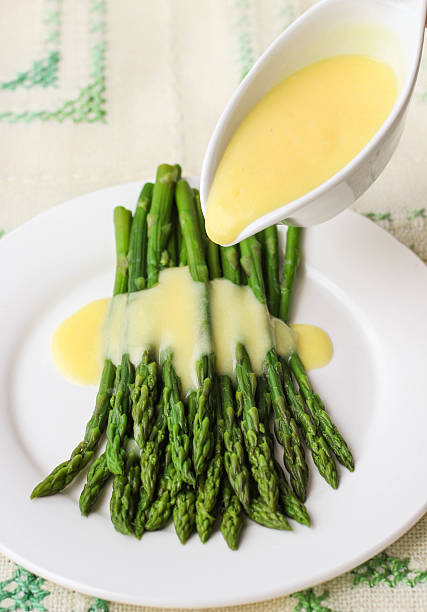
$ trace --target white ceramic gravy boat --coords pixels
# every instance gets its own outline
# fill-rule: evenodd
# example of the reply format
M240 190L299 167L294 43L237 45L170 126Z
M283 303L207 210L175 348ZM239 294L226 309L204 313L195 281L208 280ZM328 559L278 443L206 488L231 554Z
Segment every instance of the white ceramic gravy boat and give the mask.
M402 132L408 104L414 87L421 57L427 6L427 0L323 0L301 16L270 45L241 83L219 119L208 145L202 166L200 191L203 212L205 213L208 194L219 162L230 139L243 118L268 90L288 75L311 63L331 56L343 54L363 54L388 63L395 70L399 85L399 94L390 115L377 133L354 159L330 179L301 197L253 221L236 237L236 243L271 225L281 222L292 225L309 226L327 221L348 207L365 192L382 171L393 154Z

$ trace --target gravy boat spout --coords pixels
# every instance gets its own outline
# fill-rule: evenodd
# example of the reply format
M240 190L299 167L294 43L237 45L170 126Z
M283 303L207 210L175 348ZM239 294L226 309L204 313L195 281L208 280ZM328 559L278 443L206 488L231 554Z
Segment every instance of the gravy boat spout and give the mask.
M394 106L383 125L363 149L342 169L318 187L295 200L266 214L247 225L232 244L239 242L269 226L281 222L292 225L309 226L325 222L348 207L367 190L388 163L400 139L408 105L416 81L421 55L427 6L427 0L336 0L323 0L301 16L273 42L256 63L237 89L218 121L207 148L202 167L200 188L202 208L205 215L208 196L217 167L232 136L246 115L272 87L289 75L312 63L337 55L364 55L386 63L394 70L398 83L398 94Z

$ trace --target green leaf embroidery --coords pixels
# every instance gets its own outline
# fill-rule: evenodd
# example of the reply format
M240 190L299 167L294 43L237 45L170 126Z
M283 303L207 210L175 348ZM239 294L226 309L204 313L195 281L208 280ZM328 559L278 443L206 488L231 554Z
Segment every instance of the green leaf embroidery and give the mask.
M0 113L0 120L9 123L30 123L34 121L51 121L62 122L67 119L77 123L83 122L87 123L104 122L106 114L105 105L106 100L104 96L106 87L105 72L105 66L106 44L104 38L106 4L105 0L90 0L88 9L90 14L90 58L91 62L90 81L88 85L80 89L74 99L63 101L57 109L52 111L45 110L16 112L8 111ZM29 78L25 72L17 77L23 85ZM43 67L38 63L37 69L43 72ZM59 55L55 70L58 68ZM9 89L13 89L13 85L9 85ZM51 80L54 77L49 72Z
M363 213L366 217L374 221L387 221L392 222L393 220L390 212L384 213L368 212L370 213Z
M418 218L427 218L426 209L424 208L420 208L422 209L418 209L408 210L408 219L411 220Z
M292 597L298 599L298 603L294 609L294 612L337 612L330 608L323 606L321 602L328 598L329 594L328 590L326 589L317 597L312 588L307 590L299 592L292 594Z
M29 612L38 611L43 612L47 612L41 601L50 594L49 591L43 589L44 579L37 576L18 566L13 577L0 583L0 602L8 600L12 603L6 608L0 608L8 611L23 610Z
M0 83L0 89L16 90L19 87L31 88L37 86L45 88L56 84L60 57L58 51L53 51L44 59L35 61L29 70L18 74L16 78L10 81Z
M368 584L371 588L381 583L388 584L391 588L402 582L413 588L418 583L427 581L427 571L408 568L409 558L402 559L397 557L390 556L385 552L383 552L351 571L353 578L353 587L360 583Z
M87 612L107 612L109 611L108 602L104 600L95 597L94 602Z

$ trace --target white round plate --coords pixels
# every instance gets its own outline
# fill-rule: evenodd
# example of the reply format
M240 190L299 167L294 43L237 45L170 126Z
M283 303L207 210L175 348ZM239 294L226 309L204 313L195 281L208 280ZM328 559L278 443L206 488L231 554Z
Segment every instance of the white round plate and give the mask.
M368 220L348 210L334 220L305 232L303 260L292 320L320 325L330 334L334 345L334 358L328 367L312 372L311 379L354 452L356 467L354 474L340 468L340 489L333 491L310 464L311 482L307 506L313 522L311 529L293 523L293 532L279 532L250 524L245 529L238 552L229 551L219 531L203 546L195 536L183 547L171 527L161 532L144 534L142 541L117 533L108 519L108 498L101 509L87 518L80 516L77 500L84 481L83 476L62 495L30 501L29 495L34 485L72 450L81 437L92 410L96 389L70 385L56 370L50 358L49 339L58 322L87 302L111 293L115 260L112 215L113 206L121 203L133 209L141 186L136 182L88 194L50 210L3 238L0 244L1 312L0 395L0 485L3 500L0 506L0 550L29 570L70 588L110 600L136 604L172 607L214 607L258 601L287 594L329 579L358 565L404 533L426 511L427 493L423 478L427 463L425 387L427 332L427 269L414 254Z

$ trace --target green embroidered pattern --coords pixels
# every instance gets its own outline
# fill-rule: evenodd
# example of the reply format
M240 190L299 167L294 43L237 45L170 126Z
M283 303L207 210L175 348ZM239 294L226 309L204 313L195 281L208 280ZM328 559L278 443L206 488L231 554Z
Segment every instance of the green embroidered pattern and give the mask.
M0 232L0 237L1 239L6 232L5 231L5 230L1 229Z
M392 222L393 220L390 212L384 213L368 212L370 213L361 213L365 216L370 219L374 221L387 221Z
M384 583L391 587L395 587L398 583L403 583L411 587L415 587L419 583L427 582L427 571L408 568L409 558L402 559L388 555L385 551L374 557L374 558L352 570L353 578L353 586L363 583L373 587L380 583Z
M49 54L47 58L34 62L32 68L25 72L19 73L16 78L10 81L0 83L0 89L5 89L14 90L21 86L28 88L39 86L45 88L56 84L59 60L59 55L58 51L54 51Z
M312 588L307 590L292 594L292 597L298 599L298 603L294 609L294 612L337 612L329 608L323 606L321 602L328 598L329 594L328 590L326 589L317 597Z
M408 210L408 220L413 220L417 218L427 218L426 210L425 208L421 208L421 209Z
M37 576L18 566L13 577L0 583L0 602L10 602L6 607L2 605L0 609L9 611L22 610L29 612L38 611L43 612L47 612L41 601L51 593L42 588L45 581Z
M95 598L94 602L87 612L109 612L108 602L104 600L97 598Z
M10 123L41 121L53 121L62 122L67 119L71 120L76 123L82 122L91 123L99 121L104 122L106 113L105 106L105 60L106 44L104 39L106 6L105 0L89 0L90 20L90 33L91 43L90 52L91 66L90 81L88 85L82 88L74 99L65 101L54 111L43 110L18 112L10 111L0 113L0 120Z
M61 19L62 0L46 0L46 16L44 22L46 29L46 34L44 42L47 56L39 60L34 61L30 69L20 73L13 79L8 81L0 82L0 90L14 90L19 87L32 88L38 86L44 88L52 86L56 86L60 57L59 50Z
M240 76L239 80L242 80L250 70L255 61L255 57L251 32L251 20L249 12L251 4L251 0L235 0L234 6L237 17L235 22L238 38L238 57L240 69Z

